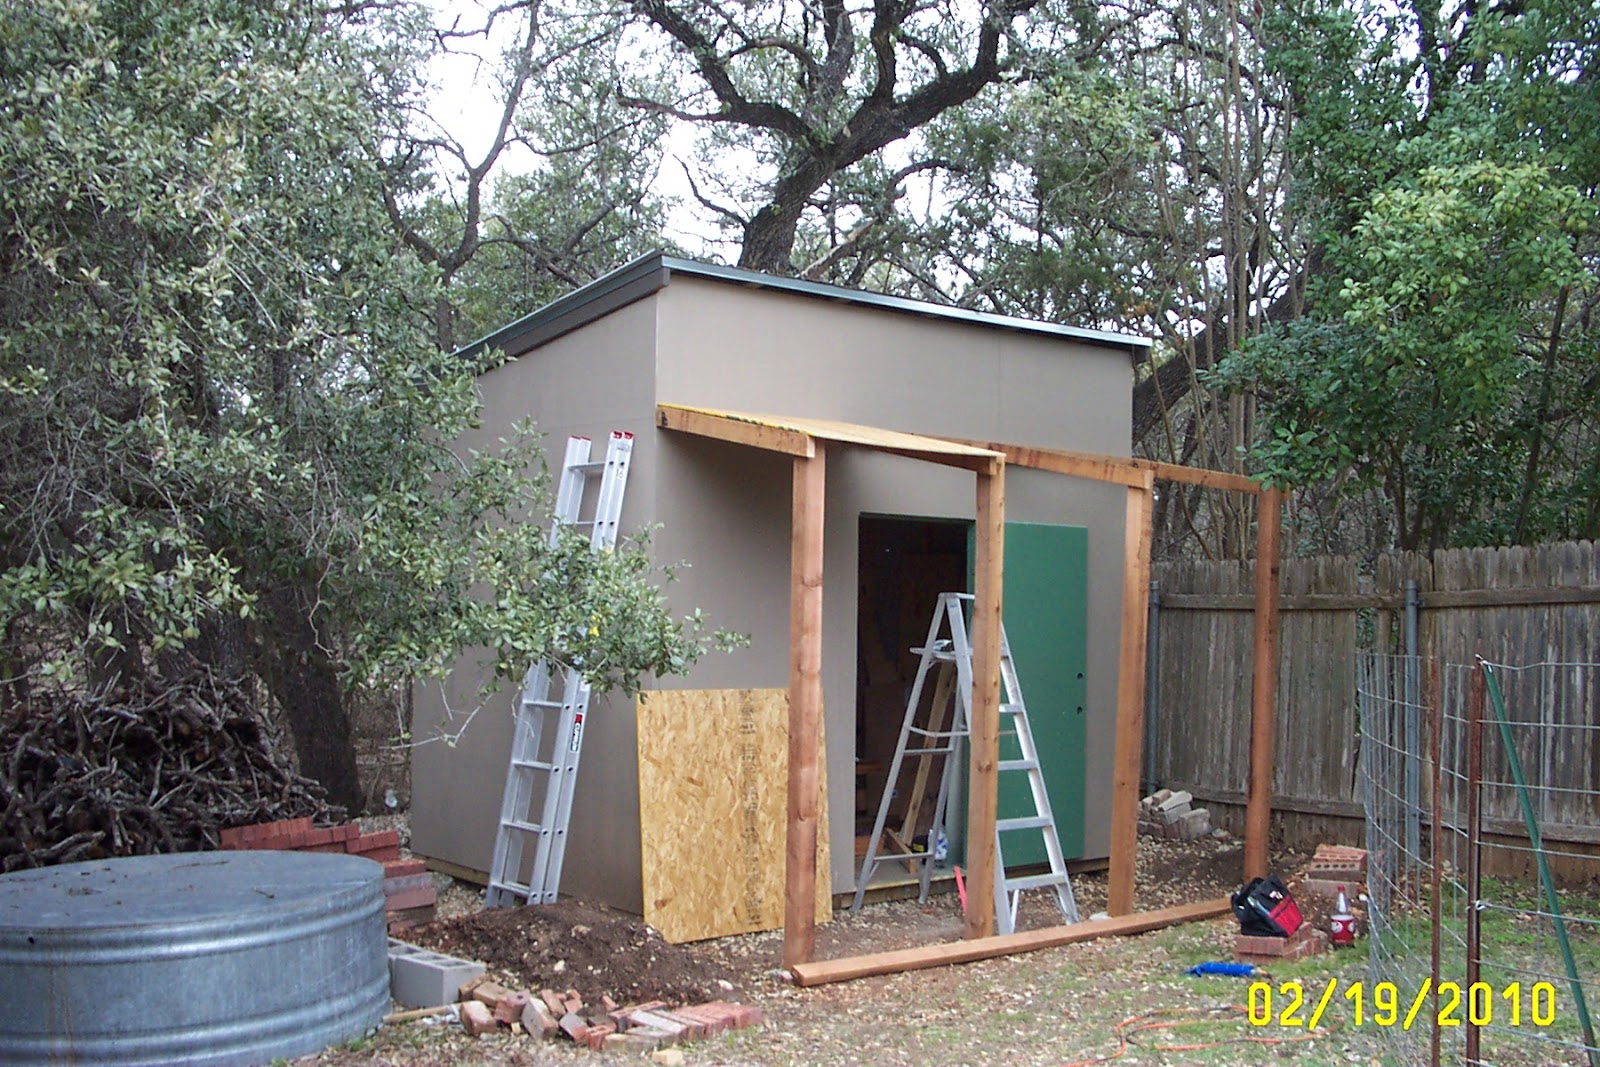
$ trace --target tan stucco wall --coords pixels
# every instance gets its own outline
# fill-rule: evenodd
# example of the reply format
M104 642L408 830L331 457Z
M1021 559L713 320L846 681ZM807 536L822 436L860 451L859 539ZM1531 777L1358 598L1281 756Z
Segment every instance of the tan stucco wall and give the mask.
M1131 438L1130 361L1125 351L691 279L678 279L658 296L657 379L661 402L836 419L913 432L998 440L1125 455ZM663 558L686 558L695 568L678 592L682 609L698 603L722 625L758 634L758 644L738 657L711 657L680 684L700 688L785 685L787 670L790 463L727 444L669 441L663 445L657 503ZM892 456L836 447L829 455L825 546L823 675L830 791L830 843L835 893L853 888L852 840L858 519L864 513L971 519L975 510L972 474ZM1122 567L1124 489L1028 471L1009 470L1007 490L1008 520L1085 525L1089 542L1089 673L1084 842L1087 856L1104 855L1107 850ZM702 488L719 455L724 479L709 512Z
M652 521L655 455L653 347L655 327L652 301L630 305L479 378L483 404L482 428L459 441L458 450L492 448L520 420L533 417L545 436L546 455L557 476L568 435L590 436L595 458L601 458L611 430L633 431L636 441L621 523L623 531L633 531ZM506 683L483 705L454 747L428 738L454 726L479 703L478 692L486 673L469 654L444 683L424 682L414 686L414 735L419 742L412 759L412 849L419 854L483 872L489 868L506 774L516 680ZM631 754L637 751L632 700L612 697L596 701L588 719L562 881L562 890L639 911L642 907L637 776ZM456 718L445 718L446 700Z
M659 522L652 546L658 562L688 564L668 593L678 614L700 607L715 625L752 635L750 648L702 660L686 677L663 680L662 688L737 688L787 685L790 463L786 457L654 429L656 401L838 419L902 430L1126 454L1130 437L1130 362L1125 351L679 276L667 288L541 347L482 378L483 429L460 442L463 448L486 447L524 416L538 420L555 465L569 433L585 434L601 444L611 429L632 430L637 437L623 520L624 530ZM972 518L973 475L901 458L836 447L829 457L824 599L824 675L834 892L851 890L858 518L863 513ZM1008 471L1008 519L1088 526L1090 631L1085 846L1089 856L1106 852L1122 562L1123 490L1014 469ZM631 701L598 702L588 722L562 890L637 910L641 908L636 733ZM489 866L510 737L511 684L484 707L456 747L424 742L414 753L412 830L414 851L479 871ZM469 656L447 683L416 686L416 736L424 740L441 721L446 698L458 714L472 708L480 676Z

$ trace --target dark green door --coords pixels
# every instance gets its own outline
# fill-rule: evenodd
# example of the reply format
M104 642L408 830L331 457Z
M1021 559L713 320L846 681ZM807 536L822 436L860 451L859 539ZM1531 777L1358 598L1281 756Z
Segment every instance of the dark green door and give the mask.
M1007 523L1004 553L1003 618L1065 857L1082 855L1085 764L1087 605L1087 530L1081 527L1026 523ZM1037 830L1007 834L1002 844L1008 867L1047 862L1042 836ZM1025 775L1013 771L1002 776L999 798L999 818L1016 817L1032 813ZM1020 754L1015 737L1007 735L1003 719L1000 759L1017 759Z

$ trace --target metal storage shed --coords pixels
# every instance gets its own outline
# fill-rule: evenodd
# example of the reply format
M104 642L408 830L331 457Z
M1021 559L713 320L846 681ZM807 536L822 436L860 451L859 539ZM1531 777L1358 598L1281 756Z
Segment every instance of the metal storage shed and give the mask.
M637 435L623 528L660 524L652 545L658 560L691 564L669 591L677 611L703 608L717 625L752 635L747 650L707 657L685 677L659 680L661 693L754 692L784 688L790 675L790 458L663 429L661 411L688 408L771 413L968 441L1018 441L1049 449L1124 455L1129 451L1131 362L1147 341L782 279L655 254L630 264L484 339L514 358L481 378L484 426L461 447L488 447L520 419L534 417L554 450L571 433L601 439L614 428ZM932 583L964 582L975 506L971 474L878 450L840 448L829 453L820 629L828 810L826 887L838 894L852 889L858 750L881 744L885 707L898 728L894 667L914 601ZM1039 644L1033 664L1017 651L1034 723L1057 722L1057 775L1077 787L1076 804L1056 805L1064 841L1081 857L1108 856L1112 765L1124 582L1125 487L1074 481L1013 465L1006 478L1008 628L1014 645ZM647 913L642 847L662 816L714 828L719 813L640 811L640 719L631 700L598 700L589 717L562 890ZM459 744L419 746L413 758L412 850L459 874L489 867L510 729L509 696L475 720ZM414 732L424 738L454 708L469 706L481 681L481 666L468 655L445 684L417 687ZM691 745L673 756L691 771L701 754Z

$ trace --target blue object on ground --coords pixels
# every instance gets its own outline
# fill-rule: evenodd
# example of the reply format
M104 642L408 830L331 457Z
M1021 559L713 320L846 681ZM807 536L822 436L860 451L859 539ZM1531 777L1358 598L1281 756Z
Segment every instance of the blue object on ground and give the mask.
M1231 977L1254 977L1258 972L1256 965L1245 963L1213 962L1205 962L1190 968L1187 973L1191 976L1198 977L1210 975L1217 975Z

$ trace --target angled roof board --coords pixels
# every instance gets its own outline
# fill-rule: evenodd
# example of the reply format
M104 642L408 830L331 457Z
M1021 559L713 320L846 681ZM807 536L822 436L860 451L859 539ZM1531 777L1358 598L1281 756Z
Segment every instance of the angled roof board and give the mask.
M1151 345L1151 340L1133 335L1087 329L986 312L717 265L653 252L625 265L458 350L457 355L467 359L489 349L500 349L513 358L664 288L677 275L775 291L957 322L1056 337L1127 351L1131 357L1140 357Z

